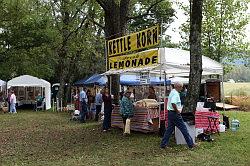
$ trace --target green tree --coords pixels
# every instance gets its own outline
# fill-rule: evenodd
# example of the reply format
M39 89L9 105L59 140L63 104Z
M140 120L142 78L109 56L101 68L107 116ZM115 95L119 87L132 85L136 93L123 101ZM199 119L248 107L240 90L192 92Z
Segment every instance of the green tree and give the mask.
M198 101L200 89L202 72L202 61L201 46L202 36L201 32L202 24L202 10L203 0L193 0L191 4L191 13L190 18L191 22L190 27L190 66L189 83L187 91L187 96L185 100L185 103L189 103L184 105L183 111L186 112L191 112L196 111L197 101Z
M128 29L133 28L131 29L136 30L135 26L139 29L143 27L150 26L151 24L160 23L162 18L165 18L164 22L168 22L173 14L173 9L172 11L171 5L168 1L160 0L153 0L155 1L149 0L140 1L126 0L96 0L101 7L104 11L105 26L104 27L105 35L105 39L108 40L116 38L123 36L128 33ZM114 94L114 102L118 104L119 81L119 77L116 75L112 75L111 81L112 90L111 88L111 93Z
M0 60L1 70L0 68L1 79L10 79L13 77L24 74L28 74L51 80L49 82L60 82L61 86L59 95L64 98L64 86L66 82L71 85L76 80L94 73L104 72L106 68L105 65L104 47L105 39L109 39L118 37L130 32L140 30L156 23L160 23L163 17L164 23L170 23L170 17L174 14L168 1L159 0L152 2L148 0L146 1L125 0L119 1L107 1L85 0L78 1L72 0L50 0L46 1L20 0L15 0L11 1L5 0L1 0L0 5L1 9L0 14Z
M97 59L104 57L100 52L104 49L100 49L100 45L98 42L103 41L100 37L100 28L95 24L99 24L104 19L101 19L102 12L100 12L100 8L94 1L88 0L77 1L69 0L59 0L57 1L50 1L51 10L53 14L55 25L56 30L58 35L56 47L57 61L57 65L56 72L59 77L60 86L59 91L59 97L65 99L64 85L67 83L70 85L80 76L88 75L101 70L105 63L100 63ZM96 20L99 16L101 18ZM67 92L69 93L69 88ZM96 66L99 63L100 65Z
M246 36L245 31L245 27L249 21L249 16L246 11L247 9L248 0L218 0L212 1L208 0L204 0L203 10L202 35L202 54L211 58L219 62L225 62L232 61L238 58L246 58L250 55L246 53L249 51L249 43L244 41L244 39ZM182 44L183 48L188 48L188 37L189 21L182 26L182 36L184 40ZM189 7L183 6L186 14L190 13L189 12Z
M49 46L53 43L54 38L53 33L49 27L50 23L50 18L49 14L45 12L46 10L46 4L39 1L34 2L30 0L16 0L10 1L4 0L0 2L1 9L0 14L0 54L1 58L0 63L0 74L2 78L8 80L16 76L24 74L28 74L40 77L47 79L52 77L54 73L53 70L53 57L51 56L53 53Z

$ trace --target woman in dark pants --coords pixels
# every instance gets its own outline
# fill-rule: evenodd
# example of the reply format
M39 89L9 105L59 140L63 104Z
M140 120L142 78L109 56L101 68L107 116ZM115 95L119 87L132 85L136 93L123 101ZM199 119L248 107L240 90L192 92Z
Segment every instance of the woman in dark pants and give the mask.
M109 89L107 88L103 89L105 90L103 96L102 94L102 98L104 103L104 116L103 127L103 131L106 132L109 128L110 130L111 125L111 121L112 107L113 107L112 104L112 99L110 94L109 93Z
M124 126L125 129L126 121L128 118L132 118L134 114L134 108L132 100L130 99L131 93L131 92L127 90L124 94L120 103L120 113L122 117Z

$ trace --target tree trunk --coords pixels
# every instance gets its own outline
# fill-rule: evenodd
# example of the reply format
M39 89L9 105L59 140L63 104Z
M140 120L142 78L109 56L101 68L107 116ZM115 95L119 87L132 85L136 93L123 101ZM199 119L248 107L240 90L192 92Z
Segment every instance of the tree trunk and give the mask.
M202 8L203 0L193 0L192 5L191 19L190 36L190 67L189 82L187 96L186 98L184 107L183 112L192 112L196 111L197 102L199 98L200 87L201 83L202 69L202 61L201 40L201 36L202 16Z
M71 90L73 83L74 80L77 74L78 74L77 70L77 66L76 64L78 60L79 62L79 59L82 53L83 49L79 49L81 50L77 50L76 55L72 57L71 57L69 65L70 67L68 69L67 76L68 86L66 87L65 100L66 101L68 102L69 100L72 104L72 97Z
M58 93L58 98L63 100L63 102L65 107L65 94L64 90L65 86L65 81L67 74L68 67L67 64L68 45L68 36L70 32L69 31L69 21L70 23L69 15L68 2L69 4L68 0L64 0L60 3L62 3L61 8L62 20L63 24L62 31L62 36L63 40L61 48L58 50L59 60L59 71L60 69L59 75L60 81L60 85Z
M106 0L104 5L103 1L98 1L98 3L103 4L102 6L105 12L105 32L106 40L109 40L117 38L125 35L126 26L127 24L128 6L130 2L130 0L122 0L119 6L119 3L118 3L113 0ZM110 86L111 94L115 95L114 96L114 101L113 99L114 104L118 104L119 102L119 93L120 79L119 75L111 75L109 80L111 81L111 88Z

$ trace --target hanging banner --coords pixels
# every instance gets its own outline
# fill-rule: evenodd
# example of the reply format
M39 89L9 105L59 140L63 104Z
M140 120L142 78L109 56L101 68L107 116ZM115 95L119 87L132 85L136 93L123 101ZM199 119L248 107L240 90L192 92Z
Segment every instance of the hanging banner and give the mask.
M114 56L116 55L123 54L128 52L137 50L150 47L153 46L158 45L160 41L159 40L159 26L157 25L139 32L138 32L125 36L111 40L110 39L107 43L108 57Z
M109 58L109 69L121 69L132 68L136 68L157 65L159 61L159 59L158 50L153 50L149 51L141 52L134 54L117 56Z

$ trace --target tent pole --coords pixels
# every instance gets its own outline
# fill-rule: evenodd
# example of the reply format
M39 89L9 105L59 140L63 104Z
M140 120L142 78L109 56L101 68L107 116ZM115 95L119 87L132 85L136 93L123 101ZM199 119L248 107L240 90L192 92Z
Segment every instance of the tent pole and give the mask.
M60 111L62 112L63 111L62 104L62 97L60 100Z
M6 96L8 99L8 81L6 79L6 89L5 87L6 91L5 94L6 92Z
M162 79L161 80L162 76L162 60L160 52L161 47L162 49L163 34L163 18L161 18L161 35L160 44L160 48L158 50L158 54L160 54L160 83ZM158 126L159 130L160 128L161 116L160 118L161 108L159 104L159 122ZM163 86L160 86L159 90L160 88L160 94L158 95L160 95L159 99L162 98L162 91L161 87ZM164 96L163 99L164 101Z
M104 49L105 53L106 67L106 71L110 70L109 69L109 65L108 62L109 64L108 58L107 43L108 42L105 38L105 51ZM112 82L111 79L111 75L109 75L108 78L108 83L110 84L106 84L110 86L108 87L109 89L109 94L111 94L112 83L110 82Z
M166 94L166 71L164 71L164 99L163 97L164 101L163 100L164 107L164 111L163 109L164 113L164 119L163 117L164 121L166 121L165 116L166 118L166 111L165 113L166 107L166 102L165 104Z
M52 112L54 112L54 97L52 100Z
M225 100L224 87L224 77L222 73L222 95L223 109L223 115L225 112Z

